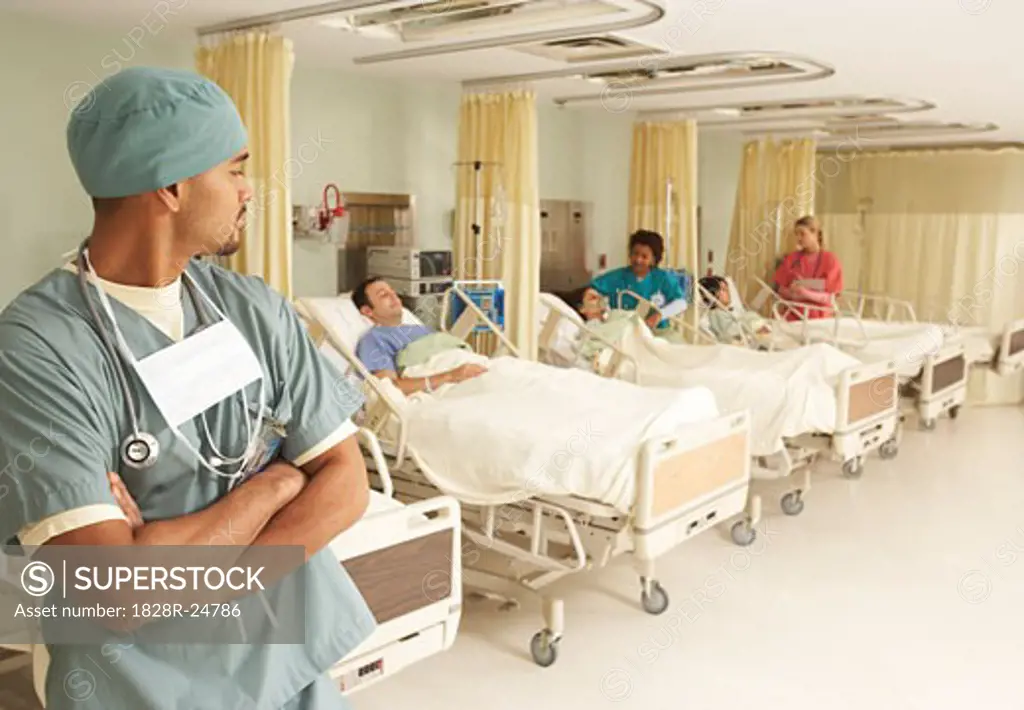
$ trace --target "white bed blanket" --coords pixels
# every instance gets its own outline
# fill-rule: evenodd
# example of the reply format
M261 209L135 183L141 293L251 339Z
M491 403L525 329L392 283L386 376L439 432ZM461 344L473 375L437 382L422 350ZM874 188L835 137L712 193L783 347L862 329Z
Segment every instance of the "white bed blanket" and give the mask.
M435 475L433 482L444 492L470 504L503 504L541 495L571 495L596 500L628 513L634 502L638 449L643 441L664 436L699 436L699 429L690 425L720 416L713 394L705 388L669 389L639 387L626 382L602 378L583 370L557 368L509 357L489 359L464 351L449 351L436 356L426 365L408 369L404 375L413 378L446 371L466 362L478 362L489 368L485 374L455 385L445 385L431 394L421 393L405 398L396 389L391 392L408 422L408 443Z
M829 345L819 344L781 352L760 352L729 345L700 346L672 343L655 336L637 320L616 344L636 360L640 370L640 382L645 385L684 387L703 386L711 390L719 407L727 411L749 409L752 429L751 453L755 455L770 455L782 449L785 438L813 432L831 433L835 430L837 410L835 386L842 371L861 364L857 359ZM630 374L627 366L623 376Z
M1002 337L1002 332L992 332L989 328L981 326L970 326L957 328L951 327L946 329L949 340L959 339L964 345L966 358L969 363L990 363L995 356L998 345Z
M865 363L891 360L895 362L898 375L903 378L916 377L921 371L925 358L937 352L948 342L947 337L952 333L937 324L917 323L904 323L862 320L863 328L852 318L839 318L837 331L837 319L815 319L808 322L806 328L803 322L773 322L773 328L780 332L776 336L776 344L786 347L795 347L792 338L786 338L782 333L802 340L806 331L812 342L832 341L834 337L842 349Z

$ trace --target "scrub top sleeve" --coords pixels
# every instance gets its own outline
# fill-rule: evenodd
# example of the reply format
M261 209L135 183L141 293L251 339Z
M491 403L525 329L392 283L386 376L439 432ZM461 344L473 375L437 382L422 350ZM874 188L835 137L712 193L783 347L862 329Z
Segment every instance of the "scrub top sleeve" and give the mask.
M92 513L83 517L81 527L103 519L116 519L120 509L110 489L106 474L113 464L109 459L117 433L105 429L76 378L64 367L38 356L8 351L0 353L0 465L0 543L8 543L25 528L44 522L68 518L67 513L87 509ZM61 523L58 532L65 532L74 528ZM97 519L97 510L107 512ZM44 542L33 540L25 544Z
M666 302L665 306L677 302L681 302L673 309L669 309L667 313L665 308L660 309L667 315L675 315L674 311L679 312L685 303L685 295L679 278L666 272L665 279L664 293Z
M336 369L316 347L294 310L285 300L281 298L278 317L284 341L285 356L285 385L291 404L291 413L281 451L282 457L297 466L309 459L309 452L331 447L322 445L328 440L332 446L347 437L338 438L339 433L354 434L356 430L350 421L363 405L365 399L359 387Z

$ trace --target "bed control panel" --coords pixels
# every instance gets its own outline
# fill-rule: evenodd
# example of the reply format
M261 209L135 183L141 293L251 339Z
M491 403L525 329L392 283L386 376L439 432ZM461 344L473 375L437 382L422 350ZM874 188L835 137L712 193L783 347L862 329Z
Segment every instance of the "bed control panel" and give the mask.
M336 678L339 689L343 692L350 691L359 686L383 675L384 671L384 658L379 658L371 662L363 665L355 669Z

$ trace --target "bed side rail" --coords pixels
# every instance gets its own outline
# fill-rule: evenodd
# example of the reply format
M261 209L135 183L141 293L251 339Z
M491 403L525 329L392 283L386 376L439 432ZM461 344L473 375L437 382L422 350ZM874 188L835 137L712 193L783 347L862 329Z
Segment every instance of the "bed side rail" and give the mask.
M869 312L885 322L900 321L918 322L914 307L909 301L885 295L850 291L843 291L837 295L836 302L841 312L854 316L858 319L864 319L864 310L870 306ZM899 314L903 314L903 318L895 318Z
M477 546L519 560L545 572L564 574L580 571L588 565L588 556L579 525L570 512L559 505L530 496L497 505L459 494L460 505L466 514L473 508L479 508L472 524L464 518L464 535ZM410 457L429 485L445 492L436 474L415 450L410 450ZM569 554L553 556L548 545L559 537L563 532L569 547ZM523 546L519 532L529 532L529 547ZM553 527L551 521L557 521Z
M636 359L610 340L553 308L548 308L549 312L542 325L538 340L539 349L543 353L551 353L553 362L556 357L553 348L553 342L558 331L560 322L564 320L569 323L581 333L573 347L577 352L590 342L598 343L613 354L602 367L600 353L596 355L592 364L595 372L603 377L610 378L617 378L624 372L623 368L627 363L632 365L632 376L626 379L639 385L640 375L639 366Z
M713 294L701 285L698 281L695 285L696 291L700 298L695 300L694 306L704 311L708 311L704 304L710 303L723 312L738 326L743 346L752 349L757 349L759 345L756 336L742 320L736 316L734 310L724 304ZM713 337L714 333L707 333Z
M440 321L441 330L450 334L469 344L475 352L479 352L472 341L477 339L477 326L484 326L488 331L486 335L497 340L498 346L488 353L479 353L494 357L506 354L516 357L520 357L518 350L499 327L493 322L486 315L458 285L454 285L444 292ZM449 326L448 321L448 316L451 311L452 299L458 299L464 304L466 308L457 320Z
M388 424L394 422L398 429L398 438L396 444L396 466L401 466L405 459L407 444L407 429L405 417L400 408L387 391L380 380L367 370L365 366L347 346L337 334L317 317L316 310L300 299L294 303L295 310L306 326L314 343L318 347L326 343L342 356L360 379L360 386L367 398L367 402L364 406L364 420L361 426L377 440L385 431ZM341 377L349 377L349 372L341 373Z
M691 343L699 344L703 341L708 344L718 345L717 339L711 334L686 322L685 313L665 317L669 322L671 328L683 335L688 336ZM635 310L639 317L644 321L657 308L652 302L629 289L625 289L618 294L634 297L638 304Z
M843 315L837 307L835 296L832 297L832 305L820 305L794 302L777 296L771 308L773 321L787 322L787 315L796 314L797 320L793 322L799 323L799 334L787 333L805 345L815 342L811 330L817 319L811 317L810 313L821 313L831 320L831 332L825 339L821 338L822 328L815 328L818 339L837 347L845 346L858 348L866 346L869 340L863 321L854 315ZM859 337L852 340L845 340L840 337L840 326L844 320L850 320L856 323Z

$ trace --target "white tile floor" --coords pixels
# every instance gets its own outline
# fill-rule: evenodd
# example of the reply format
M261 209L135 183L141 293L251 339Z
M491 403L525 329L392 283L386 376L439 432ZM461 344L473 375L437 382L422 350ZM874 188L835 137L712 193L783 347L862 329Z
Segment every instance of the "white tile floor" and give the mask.
M972 708L1019 710L1024 694L1024 444L1024 409L967 409L958 421L942 420L934 433L909 431L895 461L870 460L861 481L844 481L833 464L821 466L801 516L789 519L777 512L776 495L767 490L761 539L745 550L733 546L724 533L708 532L666 558L657 573L671 598L670 609L657 618L639 610L636 576L626 564L561 583L556 589L566 599L566 633L556 665L542 670L531 662L526 644L541 622L534 608L499 613L489 602L468 603L455 647L353 697L356 710L483 708L490 710L543 710L579 704L589 708L698 708L816 710L934 710ZM14 678L0 677L2 689L13 689ZM32 707L0 701L1 710Z
M558 588L566 601L566 633L556 665L544 670L531 663L526 644L540 623L534 608L498 613L489 602L469 603L454 648L352 698L357 710L472 707L505 710L587 707L650 708L785 708L789 710L930 710L971 707L1020 710L1024 689L1024 412L1018 408L967 409L957 421L942 420L934 433L907 431L899 457L889 463L872 458L861 481L844 481L833 465L822 465L801 515L790 519L779 514L775 495L766 495L764 535L745 551L730 544L723 534L709 533L678 549L661 564L658 575L671 597L670 609L657 618L639 610L635 576L627 565L563 582Z

